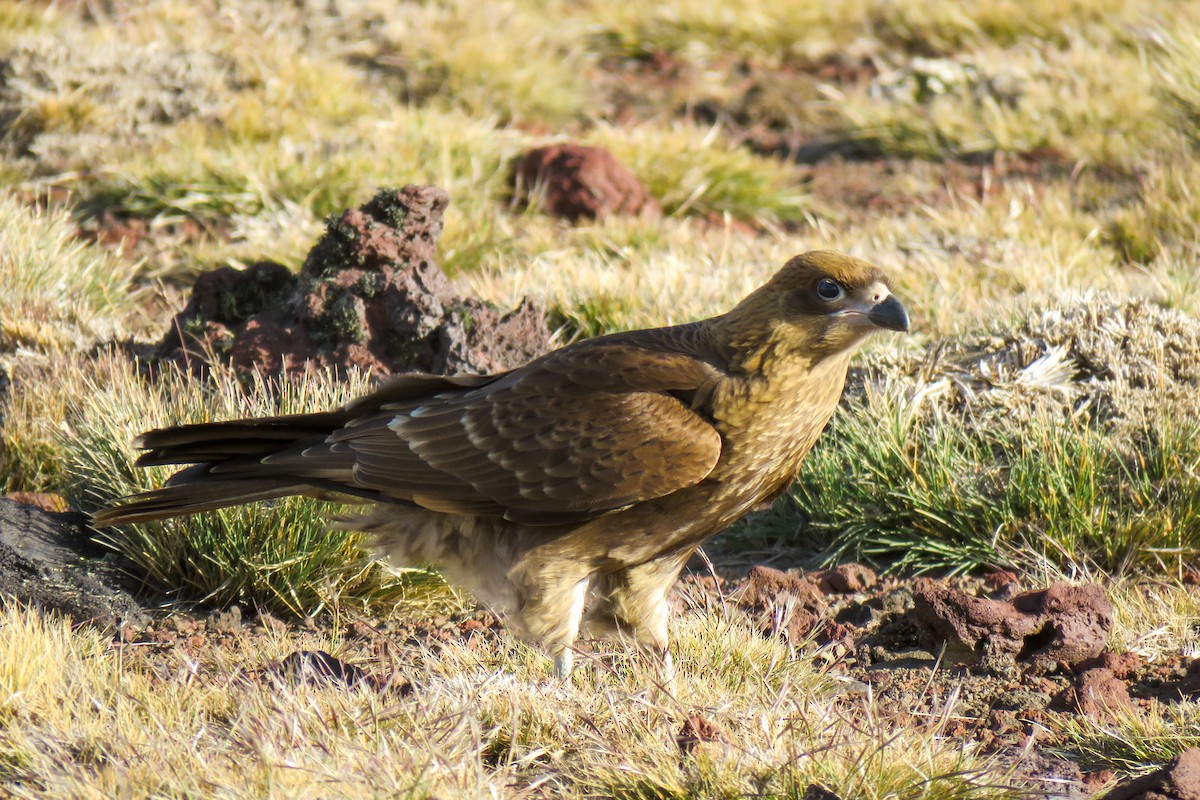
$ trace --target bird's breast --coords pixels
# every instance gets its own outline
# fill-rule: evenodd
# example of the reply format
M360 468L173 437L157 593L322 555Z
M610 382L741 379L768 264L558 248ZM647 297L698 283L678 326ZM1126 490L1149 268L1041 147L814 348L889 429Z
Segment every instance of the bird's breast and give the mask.
M831 419L840 398L845 380L848 358L838 358L809 369L777 375L761 376L729 384L724 393L714 397L713 420L722 437L722 457L710 477L752 505L778 493L781 482L790 483L798 472L802 461Z

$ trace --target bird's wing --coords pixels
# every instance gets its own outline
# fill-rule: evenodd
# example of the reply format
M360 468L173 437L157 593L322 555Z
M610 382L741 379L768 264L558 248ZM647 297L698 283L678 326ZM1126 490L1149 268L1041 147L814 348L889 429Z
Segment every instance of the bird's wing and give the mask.
M599 340L596 345L565 349L479 387L377 405L378 410L355 419L320 443L265 458L263 464L329 478L350 465L352 485L443 512L496 514L518 522L542 524L581 521L701 482L717 464L722 444L719 433L689 402L705 395L718 376L714 367L689 356Z

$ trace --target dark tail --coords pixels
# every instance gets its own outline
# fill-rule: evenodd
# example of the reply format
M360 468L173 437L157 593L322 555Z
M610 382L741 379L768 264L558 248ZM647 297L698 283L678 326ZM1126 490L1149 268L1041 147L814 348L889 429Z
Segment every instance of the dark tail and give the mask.
M352 451L330 446L326 439L333 432L354 420L437 393L470 390L490 382L500 376L439 376L408 374L392 377L373 392L333 411L190 425L153 430L135 439L134 445L144 451L135 463L139 466L194 465L175 474L164 487L119 500L94 514L93 524L99 527L164 519L256 501L298 494L340 500L397 501L378 492L354 484Z
M93 526L102 527L158 520L262 500L301 494L321 496L333 494L354 494L340 487L287 472L285 467L273 467L262 463L263 458L297 447L321 443L330 432L345 423L345 411L191 425L153 430L138 437L133 444L144 451L136 461L137 466L184 464L196 465L176 473L164 487L117 500L93 515ZM221 474L213 474L214 468L220 468Z
M108 505L92 516L92 525L98 528L154 521L263 500L305 493L307 487L275 481L245 481L214 480L207 483L172 485L116 500L117 505Z
M258 459L285 449L301 440L322 438L346 423L347 415L342 411L328 412L188 425L152 430L134 439L133 445L143 451L136 462L138 466L209 463L242 459Z

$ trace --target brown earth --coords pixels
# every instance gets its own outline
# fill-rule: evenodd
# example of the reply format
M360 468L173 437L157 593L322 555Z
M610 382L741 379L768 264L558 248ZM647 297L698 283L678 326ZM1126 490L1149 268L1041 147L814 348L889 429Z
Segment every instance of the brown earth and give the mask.
M759 565L741 579L689 572L679 584L673 600L680 615L732 605L747 610L766 636L781 635L803 648L817 647L832 673L874 694L876 711L899 725L944 715L950 722L945 735L975 740L986 752L1014 762L1017 778L1029 786L1032 797L1084 798L1113 781L1110 772L1086 773L1054 751L1053 721L1082 713L1102 721L1113 713L1139 714L1157 704L1178 702L1194 690L1200 662L1143 663L1135 654L1105 651L1106 601L1100 586L1057 584L999 599L1013 584L993 577L944 580L881 578L862 565L844 564L830 570L784 571ZM9 500L0 500L0 594L93 622L113 632L117 646L129 645L126 658L145 661L149 668L174 663L177 650L193 658L216 651L247 651L258 638L286 636L295 643L293 654L231 679L368 688L402 698L421 689L410 682L408 666L436 656L442 647L471 646L509 633L488 610L405 619L359 620L347 627L356 656L339 659L312 647L310 635L331 620L284 621L265 613L245 620L237 607L206 613L163 612L156 597L138 599L78 515L53 513ZM1145 779L1117 798L1195 798L1193 756L1153 780ZM728 736L699 711L681 721L677 739L681 750L729 746ZM978 640L991 636L1005 643L1005 669L996 670L984 660L967 658L960 664L946 654L964 648L964 629ZM914 611L930 598L949 599L942 609L958 623L939 630L923 621L932 610ZM1033 631L1035 648L1013 632ZM849 714L862 707L849 696L844 708Z

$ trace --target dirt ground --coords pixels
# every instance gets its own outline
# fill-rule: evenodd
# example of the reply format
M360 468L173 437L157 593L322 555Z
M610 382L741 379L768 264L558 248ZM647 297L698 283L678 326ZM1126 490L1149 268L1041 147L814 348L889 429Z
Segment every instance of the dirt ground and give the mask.
M1115 773L1066 758L1064 743L1053 734L1069 716L1086 715L1099 722L1121 712L1145 713L1154 707L1200 696L1200 668L1180 657L1145 664L1134 654L1108 652L1071 662L1037 660L1031 652L1015 652L1009 660L970 665L947 655L954 643L937 647L921 632L923 621L914 599L935 590L1000 602L1020 595L1024 587L1010 574L950 580L877 578L868 568L844 564L836 570L782 573L761 566L744 578L726 580L695 570L685 575L673 594L680 616L725 607L733 614L750 613L767 636L795 637L797 647L817 651L831 673L846 685L846 709L854 708L853 694L872 693L887 721L902 724L922 718L947 718L947 734L1016 764L1019 779L1028 782L1035 797L1087 798L1116 784ZM345 626L343 659L313 648L311 640L334 622L328 618L291 623L268 614L243 613L238 607L210 613L155 612L146 627L128 627L119 635L126 662L166 676L178 667L180 653L195 660L236 662L239 654L264 649L265 640L284 636L292 643L293 655L254 669L232 671L228 680L275 681L320 681L349 687L364 684L399 699L421 691L412 668L446 648L505 647L509 636L501 621L485 609L401 621L358 619ZM701 741L717 740L724 734L698 717L691 735ZM609 646L584 640L579 646L585 670L595 646L603 653ZM848 573L866 578L849 584L838 579ZM1049 628L1070 627L1051 621Z
M1086 798L1117 783L1115 773L1071 756L1070 747L1056 735L1070 718L1083 716L1101 724L1125 714L1146 714L1200 696L1200 662L1176 656L1150 662L1109 646L1115 611L1101 586L1083 583L1042 586L1008 572L953 579L880 577L867 566L846 563L831 569L800 570L759 565L724 573L705 558L694 558L672 595L678 616L714 613L748 617L764 636L782 636L800 651L812 652L842 687L845 710L853 715L863 692L874 696L873 708L897 725L943 718L946 734L1012 763L1038 796ZM142 595L134 607L129 588L89 538L82 516L37 507L62 508L61 498L23 496L3 502L1 590L41 605L87 616L109 629L127 667L168 679L183 661L226 665L228 681L316 682L377 691L397 701L422 691L419 665L449 648L503 648L514 646L501 620L485 609L464 607L435 614L405 613L382 619L324 616L299 622L235 607L217 610L166 608L161 597ZM686 721L681 741L719 741L725 734L702 716ZM579 645L583 670L612 650L610 643L583 641ZM337 658L313 644L336 634L344 644ZM291 655L264 663L247 662L246 654L273 650Z

